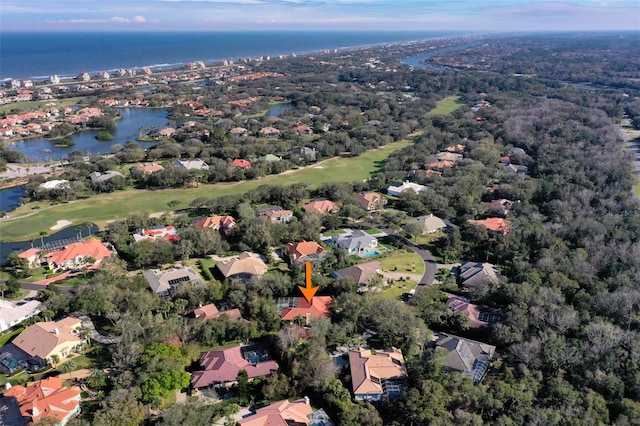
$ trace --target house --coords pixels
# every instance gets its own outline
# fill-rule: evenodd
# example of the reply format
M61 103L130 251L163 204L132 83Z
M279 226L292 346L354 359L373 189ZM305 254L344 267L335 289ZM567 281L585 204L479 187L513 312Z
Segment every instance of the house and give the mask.
M55 190L66 189L70 188L70 182L67 180L52 180L43 183L38 186L39 189L50 190Z
M459 161L463 158L463 155L458 153L450 152L441 152L437 154L436 155L436 159L439 161L449 161L455 163Z
M138 242L144 240L151 240L164 239L170 242L175 243L180 240L177 231L174 226L170 225L165 226L160 226L149 228L142 228L138 230L133 235L135 242Z
M448 298L446 302L448 306L452 309L454 315L462 315L468 318L469 320L468 326L470 329L486 327L492 323L498 322L501 318L500 314L496 311L483 306L470 303L470 300L462 296L447 294Z
M332 237L332 244L337 247L346 251L349 256L354 254L363 257L367 254L377 252L378 244L377 239L364 231L359 230L353 232L350 234L340 234Z
M414 191L416 193L424 192L430 189L426 186L407 181L404 181L401 185L389 186L387 189L387 194L394 196L399 196L403 193L410 190Z
M303 125L299 125L292 129L297 135L302 136L312 135L313 131L311 127Z
M209 166L202 160L197 158L192 160L175 160L174 163L176 166L184 168L188 170L198 170L209 171Z
M471 378L476 383L481 382L488 370L495 353L495 346L444 333L435 332L433 336L434 340L431 345L436 355L441 354L443 361L443 365L446 369L461 372L463 376Z
M303 241L299 242L286 244L285 248L291 259L293 264L298 264L306 262L316 262L320 261L325 257L327 252L321 245L314 241Z
M277 129L273 127L265 127L261 129L260 128L259 134L264 137L269 138L276 138L280 137L281 132Z
M191 379L191 384L193 388L198 389L214 386L229 386L237 382L238 373L244 369L248 374L249 379L253 379L264 376L269 375L278 371L279 367L276 361L273 361L265 349L257 345L242 345L223 349L209 351L204 353L200 358L199 363L202 370L193 372Z
M220 316L226 315L232 320L243 320L239 309L236 308L225 311L220 312L214 303L211 303L206 305L201 305L197 308L189 312L189 317L195 320L205 322L212 319L216 319L222 317Z
M331 315L329 308L332 302L332 296L313 296L311 302L308 302L305 297L291 297L279 298L277 302L277 306L280 313L281 320L286 321L292 321L299 317L304 318L308 323L311 318L329 317Z
M528 174L528 167L523 165L507 164L505 164L505 169L507 173L514 174Z
M236 223L235 219L231 216L226 215L222 216L216 215L217 216L212 216L198 219L193 222L193 224L196 228L201 230L211 228L217 231L228 232L236 227Z
M218 262L215 266L224 278L229 279L234 279L247 280L253 277L259 277L268 271L268 267L260 257L259 255L247 252L243 252L239 256L227 261Z
M162 297L168 297L172 295L183 282L191 282L197 286L201 284L200 276L190 267L180 267L163 271L156 269L151 269L146 271L142 274L149 284L152 291Z
M334 425L327 415L322 409L315 411L311 407L309 398L306 397L292 402L286 400L278 401L267 406L256 410L254 414L237 421L240 426L310 426L315 425L330 426Z
M304 159L312 161L315 161L317 156L317 152L315 148L307 147L295 147L291 153L291 159L294 160L300 159Z
M317 200L306 204L302 206L305 212L313 212L321 214L328 214L337 213L340 208L337 204L329 200Z
M352 380L352 389L356 400L377 401L383 399L391 399L400 397L407 381L408 375L404 358L400 349L393 347L387 350L376 350L375 352L370 349L361 348L350 350L348 355Z
M250 168L251 167L251 163L248 160L244 159L235 159L231 162L232 166L237 167L244 169Z
M425 168L429 170L439 171L442 172L446 169L454 167L456 163L452 161L446 160L437 160L439 161L432 162L425 164Z
M41 258L40 254L42 249L32 247L32 248L26 250L18 254L18 258L26 259L29 265L29 268L36 268L39 266Z
M82 321L77 318L69 316L57 321L42 322L29 326L12 341L12 344L30 357L37 359L43 365L48 362L51 362L53 355L63 359L79 349L86 342L80 331L82 327Z
M80 387L76 386L66 387L62 378L56 377L50 377L35 382L26 387L21 385L12 386L5 390L3 399L9 398L14 399L19 407L23 423L2 423L15 425L20 424L38 424L42 421L49 424L48 420L54 420L56 425L64 425L80 413L81 393Z
M293 218L293 211L289 210L285 210L278 206L272 206L267 208L261 209L256 212L257 216L265 216L269 218L272 223L286 223L290 222Z
M363 193L354 194L354 197L362 209L372 212L373 211L378 211L383 209L384 205L386 205L388 201L384 196L378 193L374 192L367 192Z
M358 291L366 291L371 283L381 278L382 276L382 266L380 262L374 261L340 269L335 271L330 275L338 279L353 279L356 283L358 287Z
M85 241L81 241L68 244L59 250L49 252L48 254L44 255L44 259L47 263L49 268L53 271L68 270L87 266L91 268L96 268L103 260L112 256L115 252L109 248L100 240L91 238ZM93 264L87 264L87 260L92 260Z
M462 286L469 288L481 286L487 284L497 285L499 282L500 273L495 266L489 263L463 262L458 269L458 277Z
M112 179L116 177L120 177L124 178L123 174L117 171L115 171L111 170L104 173L96 172L98 171L90 173L89 177L90 177L92 183L98 183L106 181Z
M271 163L272 162L277 162L282 160L282 157L277 156L273 154L267 154L259 158L260 161Z
M491 216L506 217L513 205L513 202L507 199L498 199L490 202L482 203L483 208L484 206L483 214L486 216Z
M151 174L160 171L164 170L164 167L162 165L155 163L151 162L153 163L139 163L134 166L136 170L138 170L144 174Z
M19 324L29 318L33 317L41 312L42 302L35 300L30 300L21 304L14 304L8 301L0 299L0 332L4 332L14 326Z
M242 138L247 136L249 131L245 128L239 127L233 127L229 132L231 136L238 138Z
M447 225L442 219L432 214L427 215L419 217L409 221L408 224L416 224L422 227L422 235L430 234L443 231L447 229Z
M482 220L469 220L469 223L473 225L477 225L485 227L489 231L506 235L510 230L511 222L503 218L492 217Z
M466 149L466 145L462 144L455 144L457 145L447 146L449 147L445 148L445 151L454 153L458 153L460 154L464 153Z
M81 72L76 76L76 80L85 82L91 80L91 77L89 73L85 72Z

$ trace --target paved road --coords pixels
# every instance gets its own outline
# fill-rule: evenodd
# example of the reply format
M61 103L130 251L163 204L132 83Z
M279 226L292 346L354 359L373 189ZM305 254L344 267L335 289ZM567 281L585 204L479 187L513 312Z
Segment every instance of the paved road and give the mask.
M39 291L47 288L47 285L33 283L21 282L19 287L24 290L35 291ZM57 288L63 293L74 294L79 291L82 286L58 286Z

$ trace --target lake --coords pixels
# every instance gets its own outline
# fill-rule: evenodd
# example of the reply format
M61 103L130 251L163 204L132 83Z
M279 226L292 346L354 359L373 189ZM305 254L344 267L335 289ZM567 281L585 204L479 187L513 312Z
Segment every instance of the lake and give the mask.
M446 71L450 68L431 64L427 61L435 56L443 55L444 54L462 50L482 44L482 42L474 42L435 50L425 54L404 58L401 62L407 65L418 68L425 68L437 71Z
M8 212L14 209L19 206L19 199L24 197L24 191L22 186L14 187L0 190L0 211Z
M118 108L122 118L116 121L116 128L113 141L100 141L94 138L100 130L96 129L88 130L72 135L71 139L75 142L75 146L65 147L55 146L55 142L44 138L29 139L15 142L10 145L11 148L24 154L29 162L59 161L68 157L71 152L79 151L88 156L100 154L110 153L114 144L124 144L128 141L134 141L138 137L140 128L166 127L168 122L167 111L163 109L137 108ZM152 147L156 142L136 142L144 148Z

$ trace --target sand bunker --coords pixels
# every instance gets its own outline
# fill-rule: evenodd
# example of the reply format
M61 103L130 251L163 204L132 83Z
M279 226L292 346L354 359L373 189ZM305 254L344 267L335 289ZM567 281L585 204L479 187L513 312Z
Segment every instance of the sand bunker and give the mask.
M72 222L67 220L58 220L56 224L49 229L54 230L58 230L63 228L67 226L72 224Z

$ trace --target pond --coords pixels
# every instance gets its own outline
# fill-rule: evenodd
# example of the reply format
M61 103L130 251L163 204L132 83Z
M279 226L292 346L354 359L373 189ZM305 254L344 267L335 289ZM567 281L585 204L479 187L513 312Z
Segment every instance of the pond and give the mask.
M269 107L266 114L267 117L279 117L285 110L294 108L293 104L291 103L278 103L280 104L275 104Z
M99 230L95 224L89 223L83 223L79 224L74 224L57 232L42 238L37 237L32 240L16 242L0 242L0 265L3 265L6 261L7 256L14 251L23 251L28 249L31 247L41 247L43 242L46 244L50 242L66 239L74 239L79 236L85 238L98 232Z
M22 186L18 186L9 188L0 190L0 211L4 212L8 212L18 207L20 198L24 197L24 190Z
M116 128L113 141L100 141L94 138L100 130L88 130L72 135L71 138L76 144L69 147L61 147L55 146L55 142L44 138L39 138L17 141L11 144L11 148L24 154L29 162L58 161L65 159L72 151L79 151L86 155L93 155L110 153L114 144L124 144L128 141L134 141L139 134L141 128L148 129L156 127L165 127L167 123L167 111L163 109L135 108L120 108L119 111L123 118L116 121ZM141 146L145 148L153 146L155 142L136 142Z

